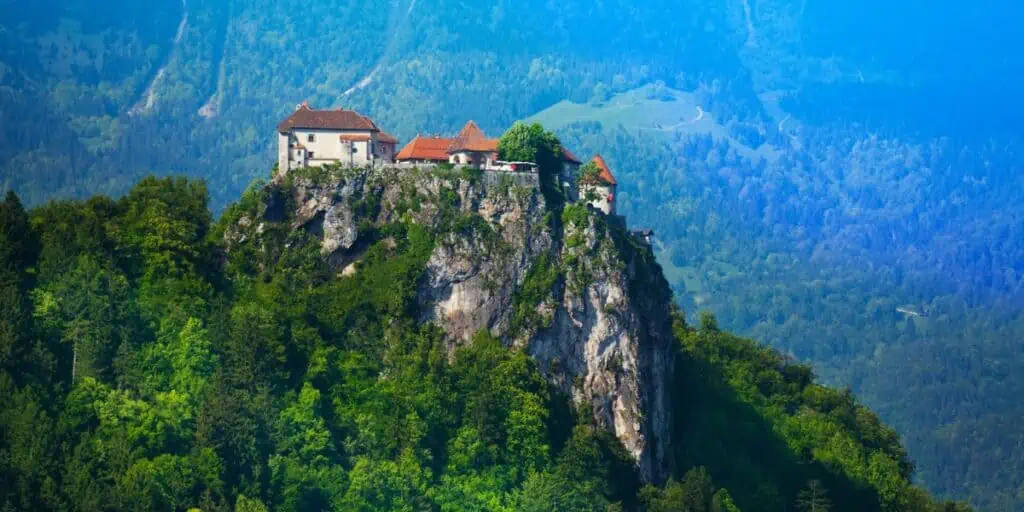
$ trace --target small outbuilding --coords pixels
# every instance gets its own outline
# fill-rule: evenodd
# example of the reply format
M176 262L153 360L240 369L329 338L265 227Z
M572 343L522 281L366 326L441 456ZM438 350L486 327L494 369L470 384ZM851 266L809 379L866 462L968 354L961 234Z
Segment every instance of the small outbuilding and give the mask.
M616 215L616 203L617 181L603 157L597 154L592 161L593 166L586 166L579 181L579 195L585 203L607 215Z
M632 230L631 233L637 240L643 243L648 246L652 246L654 237L654 231L650 229L639 229L635 230Z

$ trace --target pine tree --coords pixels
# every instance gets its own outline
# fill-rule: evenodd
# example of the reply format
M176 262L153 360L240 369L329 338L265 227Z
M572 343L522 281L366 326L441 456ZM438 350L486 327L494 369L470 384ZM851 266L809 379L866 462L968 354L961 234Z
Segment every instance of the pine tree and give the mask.
M27 292L29 286L27 269L33 265L38 254L38 246L37 239L29 223L28 217L19 199L13 191L9 191L0 206L0 311L4 312L0 317L0 368L12 369L21 365L28 352L28 334L31 330L31 316L28 309Z
M833 506L827 496L827 491L823 485L819 480L812 480L808 482L807 487L799 492L796 504L799 509L809 512L829 512Z
M32 229L26 212L18 196L12 191L8 191L3 201L0 205L0 271L7 270L17 273L23 277L26 269L33 265L39 251L38 238Z

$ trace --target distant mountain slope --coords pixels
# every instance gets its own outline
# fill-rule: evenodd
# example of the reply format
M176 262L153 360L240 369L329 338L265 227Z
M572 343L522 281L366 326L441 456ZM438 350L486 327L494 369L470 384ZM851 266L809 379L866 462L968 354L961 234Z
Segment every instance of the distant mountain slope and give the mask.
M1024 361L1016 352L1024 335L1024 317L1020 313L1020 245L1014 241L1019 211L1013 204L995 205L1009 188L993 187L987 170L1015 168L1016 156L1003 152L961 153L958 167L950 167L946 151L956 150L937 141L927 148L887 139L823 140L802 135L807 150L796 160L789 151L775 163L747 159L731 144L710 134L675 138L650 136L649 132L586 121L562 127L560 137L582 154L599 151L608 157L619 178L619 208L638 227L653 228L665 273L686 311L714 310L723 324L814 363L829 382L848 385L905 434L923 482L936 489L969 493L984 510L1017 510L1021 473L994 461L1022 459L1019 432L1009 426L1024 420L1016 404ZM907 167L908 158L934 162L925 167ZM1000 453L989 458L974 456L998 446ZM905 314L908 304L922 316Z
M723 120L716 117L724 111L718 108L713 112L707 110L718 104L708 90L700 90L690 93L670 88L659 82L606 98L594 98L586 104L564 100L528 118L528 122L538 122L550 129L561 130L578 123L592 123L609 130L621 128L636 136L667 142L681 138L703 136L728 144L731 150L755 163L762 161L775 162L781 156L780 148L772 145L757 129L763 126L738 122L735 118ZM788 142L780 138L787 149Z
M967 451L1012 451L1017 442L1014 392L1024 276L1020 221L1021 114L1020 6L1004 0L990 7L871 0L843 6L799 0L540 2L425 0L382 1L158 0L150 3L16 0L0 6L0 189L13 188L34 206L51 198L123 193L144 174L183 174L207 179L214 211L220 211L256 177L265 176L272 152L272 127L300 101L359 109L405 141L419 133L452 132L471 118L492 134L529 115L558 127L578 152L606 151L614 141L616 173L625 177L622 199L636 223L658 228L661 254L680 300L690 313L709 306L728 325L819 365L830 382L853 386L902 430L929 486L1001 510L1017 510L1024 471L1005 471ZM902 364L914 366L907 373L935 377L920 394L893 371ZM908 304L931 312L926 320L909 322L894 308ZM982 408L977 435L954 418L977 417Z

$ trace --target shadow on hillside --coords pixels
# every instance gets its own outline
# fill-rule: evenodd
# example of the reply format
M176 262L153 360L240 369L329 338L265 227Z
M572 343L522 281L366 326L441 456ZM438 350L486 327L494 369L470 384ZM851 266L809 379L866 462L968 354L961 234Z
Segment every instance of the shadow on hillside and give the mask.
M874 490L811 460L810 454L796 453L767 418L736 394L719 368L679 350L676 359L675 383L673 388L675 417L673 452L677 466L676 474L680 476L692 467L703 466L709 471L716 486L727 488L741 510L796 510L797 495L812 480L819 480L824 486L835 511L861 512L880 509L880 498Z

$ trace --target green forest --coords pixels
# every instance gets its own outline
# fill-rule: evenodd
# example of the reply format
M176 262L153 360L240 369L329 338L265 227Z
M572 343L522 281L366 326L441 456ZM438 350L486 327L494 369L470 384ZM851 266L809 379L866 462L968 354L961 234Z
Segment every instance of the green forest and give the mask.
M0 319L0 503L4 510L425 510L734 511L741 510L968 511L965 505L937 502L911 483L914 467L896 434L850 394L816 384L812 370L773 350L722 331L710 312L690 326L680 310L674 314L676 372L671 383L674 423L670 436L675 464L669 479L657 485L643 485L632 460L614 437L593 425L590 415L554 390L529 356L483 330L454 351L440 326L416 321L416 291L435 243L452 225L427 226L408 221L376 226L370 213L358 219L362 229L388 236L370 246L355 275L340 276L323 260L315 234L293 228L288 214L263 226L259 246L227 247L225 233L243 226L242 218L292 190L294 179L255 184L216 221L209 212L209 193L202 181L148 177L122 197L55 201L27 210L12 191L0 206L0 301L10 314ZM586 209L565 207L565 222L587 222ZM476 177L451 174L452 186ZM447 201L444 191L423 201Z
M868 0L841 4L788 0L614 0L586 3L495 0L476 5L449 0L154 0L145 4L129 0L13 0L0 3L0 194L12 189L35 219L59 205L71 212L95 202L105 227L120 203L148 176L184 176L205 183L210 229L255 179L262 179L274 152L272 128L300 102L359 110L405 142L417 134L451 134L472 118L491 135L567 102L602 119L544 119L578 157L605 154L619 180L619 208L632 227L656 230L655 252L687 321L697 326L701 310L712 311L723 329L758 341L814 369L823 384L850 391L896 430L916 464L915 482L942 498L968 500L980 510L1019 512L1024 509L1023 375L1024 303L1021 100L1020 20L1024 3L950 5L940 11L911 1ZM117 314L143 318L144 330L116 330L112 336L157 338L156 313L135 310L169 293L141 280L139 257L121 254L123 226L91 238L89 254L114 253L133 309ZM237 287L224 271L172 286L211 287L197 317L213 337ZM53 279L35 257L20 273L30 337L37 344L49 317L35 316L34 290ZM221 255L211 241L191 268L200 273ZM643 103L628 117L617 111L625 100ZM120 342L100 360L119 360ZM43 351L62 361L59 343Z
M1000 165L1013 166L1015 157L983 150L958 154L959 165L948 164L949 145L913 146L890 140L863 141L851 132L840 153L837 146L822 147L803 161L781 160L773 164L755 163L709 137L654 138L622 128L578 122L558 131L569 147L603 149L620 182L619 207L633 225L655 229L659 259L683 309L695 320L698 310L713 310L723 325L812 364L828 384L849 387L901 433L919 465L918 479L929 487L973 494L982 510L1013 510L1018 500L1019 476L1024 473L1016 443L1022 438L1012 419L1024 413L1018 399L1024 388L1016 377L1023 370L1018 341L1024 337L1024 319L1018 306L1018 266L1022 258L1015 206L1000 207L1003 215L985 222L980 203L948 201L992 188ZM927 159L928 179L907 171L907 159ZM835 186L856 179L863 184L856 192ZM980 238L1003 241L993 245L969 243ZM869 168L876 176L862 176Z

